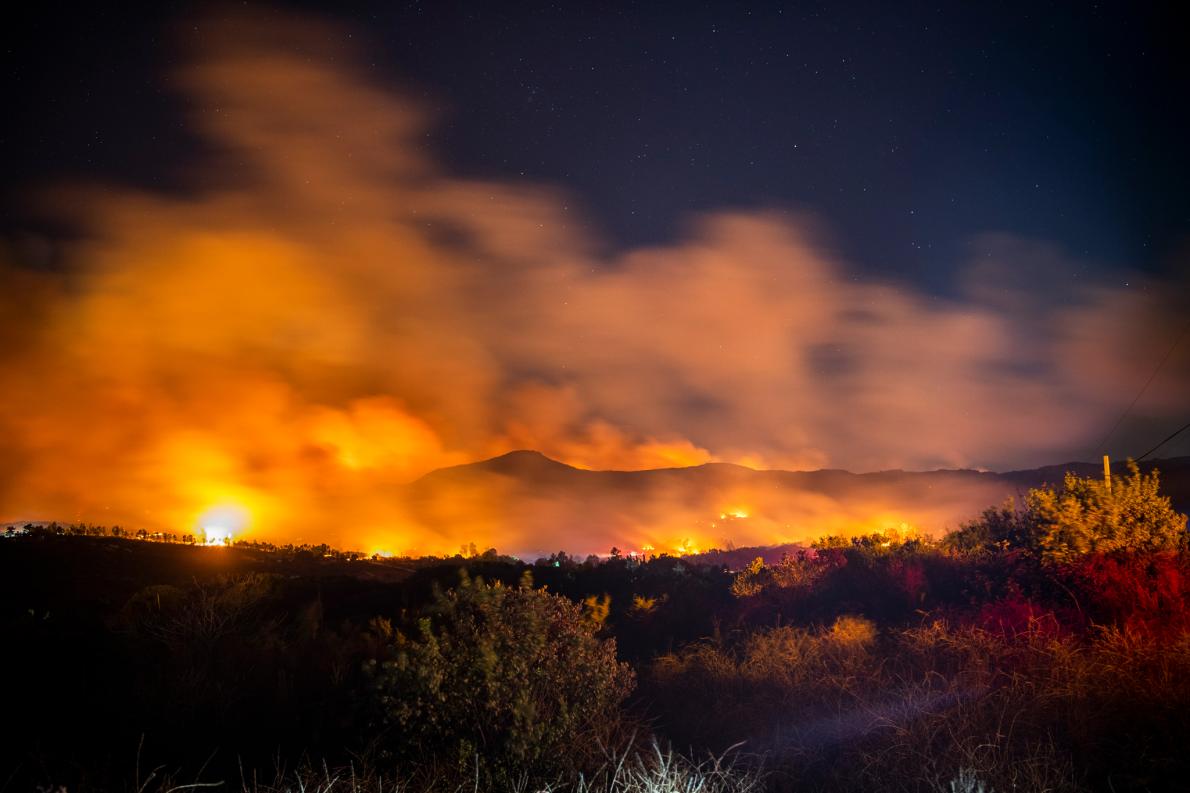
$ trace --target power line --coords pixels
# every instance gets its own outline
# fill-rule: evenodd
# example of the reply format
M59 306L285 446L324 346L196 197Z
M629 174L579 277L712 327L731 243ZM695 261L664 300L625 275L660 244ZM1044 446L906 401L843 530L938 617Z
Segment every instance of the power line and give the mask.
M1103 439L1096 447L1096 451L1106 451L1106 445L1108 441L1143 395L1186 335L1190 328L1190 320L1188 320L1140 390L1121 414ZM1175 436L1182 431L1178 430ZM1159 445L1163 445L1166 441Z
M1190 423L1187 423L1159 443L1148 451L1136 458L1138 462L1144 459L1151 454L1156 451L1168 442L1176 437L1184 431L1190 428Z

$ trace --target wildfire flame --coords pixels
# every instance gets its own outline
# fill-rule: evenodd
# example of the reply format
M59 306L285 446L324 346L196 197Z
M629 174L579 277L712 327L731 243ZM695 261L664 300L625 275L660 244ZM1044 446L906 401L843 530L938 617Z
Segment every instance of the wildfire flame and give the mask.
M244 507L234 504L223 504L206 509L197 520L199 539L204 545L227 545L247 527L250 521L250 515Z
M62 518L202 534L208 541L301 539L405 554L454 553L462 542L512 552L550 552L575 514L572 502L516 492L502 480L410 505L395 494L430 471L528 447L579 468L635 470L725 462L797 470L842 465L861 470L967 464L1063 448L1117 407L1110 384L1135 380L1142 350L1163 339L1164 289L1076 289L1061 312L1032 313L1036 289L1018 294L1000 284L993 256L962 277L964 296L943 302L909 287L857 280L821 245L814 225L775 212L724 212L694 220L690 236L653 247L608 253L553 188L459 178L429 158L424 108L373 86L350 52L333 50L324 25L230 17L202 25L204 47L172 80L211 161L188 165L188 172L219 171L173 192L75 185L34 192L28 200L79 233L66 245L0 246L0 520ZM586 521L574 552L653 546L684 554L724 543L771 544L894 525L907 517L934 530L1004 497L999 490L898 512L882 494L858 500L727 486L694 498L657 488L636 504L618 503ZM1184 410L1180 380L1148 394L1154 414ZM1033 248L1008 246L1006 260L1025 260ZM1046 332L1020 334L1021 323L1039 319Z

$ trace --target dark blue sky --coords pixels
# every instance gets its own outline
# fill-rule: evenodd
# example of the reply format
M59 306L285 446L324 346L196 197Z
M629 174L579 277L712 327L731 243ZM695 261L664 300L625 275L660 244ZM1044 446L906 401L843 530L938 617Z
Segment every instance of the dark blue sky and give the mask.
M1190 70L1172 12L1130 5L964 4L895 7L891 4L656 4L601 10L582 4L361 3L329 13L364 41L375 80L415 95L440 114L428 144L459 175L552 182L568 190L613 246L669 241L692 211L778 205L824 217L833 244L860 270L897 276L943 292L977 234L999 230L1058 243L1075 258L1105 268L1126 266L1167 273L1176 267L1190 228L1187 140ZM22 198L25 187L50 180L92 177L165 187L178 183L199 149L165 75L184 58L186 38L202 36L181 22L204 8L163 4L140 9L42 7L10 21L3 32L8 120L0 129L5 167L6 232L32 228Z

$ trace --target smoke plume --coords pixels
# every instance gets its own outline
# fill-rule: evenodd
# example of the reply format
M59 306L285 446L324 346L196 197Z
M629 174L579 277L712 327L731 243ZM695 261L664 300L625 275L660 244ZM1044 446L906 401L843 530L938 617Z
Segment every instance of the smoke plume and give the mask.
M692 218L681 238L660 247L611 252L559 188L468 179L445 170L421 143L434 121L417 103L370 85L351 51L331 48L306 20L262 26L247 18L208 26L204 47L173 80L208 151L185 191L154 192L107 184L49 186L30 197L49 216L80 231L71 241L55 243L56 268L32 267L25 245L4 252L0 298L0 518L80 520L187 531L210 509L235 504L251 514L250 536L434 552L477 538L428 530L396 495L401 486L434 469L526 447L584 469L645 469L725 461L756 467L876 469L1026 465L1087 455L1167 346L1181 320L1167 285L1132 276L1119 282L1038 281L1039 273L1077 273L1079 266L1048 245L1000 234L974 240L951 297L928 294L910 284L864 278L834 255L820 220L792 212L725 211ZM1189 404L1190 358L1184 348L1172 358L1136 410L1172 421ZM491 506L480 499L450 506L462 518ZM550 548L550 538L523 538Z

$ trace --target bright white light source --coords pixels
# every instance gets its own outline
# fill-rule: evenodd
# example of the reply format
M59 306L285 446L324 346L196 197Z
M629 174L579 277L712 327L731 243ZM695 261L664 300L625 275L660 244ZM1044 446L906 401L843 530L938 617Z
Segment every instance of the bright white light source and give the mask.
M220 505L207 510L198 518L198 523L202 536L202 542L207 545L227 545L248 523L248 514L246 510L236 505Z
M232 535L231 531L225 528L214 526L204 526L202 530L204 534L204 542L208 545L225 545L231 539Z

